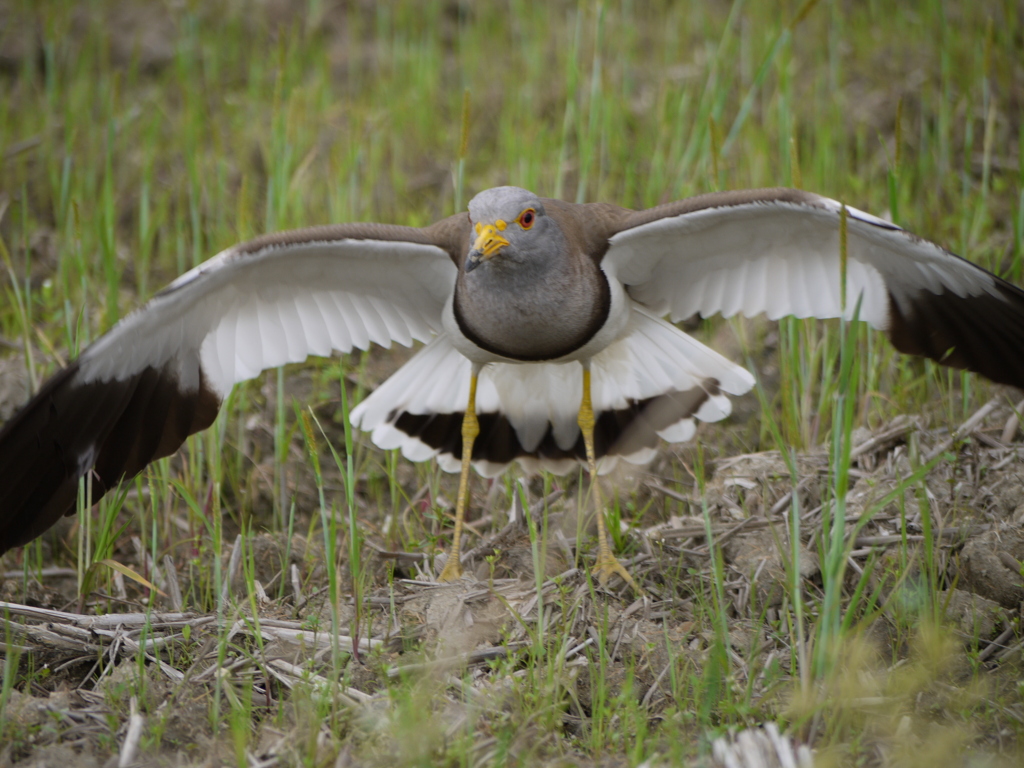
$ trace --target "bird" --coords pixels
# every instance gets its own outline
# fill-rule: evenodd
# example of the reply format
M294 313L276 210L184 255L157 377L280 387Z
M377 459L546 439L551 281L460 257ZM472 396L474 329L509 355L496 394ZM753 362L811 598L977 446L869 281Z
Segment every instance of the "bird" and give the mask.
M884 332L898 351L982 374L995 382L1024 388L1024 291L986 270L879 217L808 191L780 188L712 192L638 211L608 203L567 203L509 185L481 191L464 210L423 228L371 223L344 223L272 233L232 246L180 276L57 371L0 431L0 553L30 541L75 509L81 480L89 477L92 501L179 447L187 437L211 425L233 385L277 365L379 345L423 343L409 360L351 411L350 421L383 449L399 449L411 461L437 460L443 470L461 473L451 545L439 581L460 578L460 543L469 496L470 467L491 478L518 461L526 470L564 473L586 465L591 481L623 460L641 465L653 458L661 439L674 444L693 439L697 421L714 422L729 416L732 397L750 391L753 374L688 335L673 323L696 315L857 318ZM615 573L636 584L613 554L600 509L595 573L603 584Z

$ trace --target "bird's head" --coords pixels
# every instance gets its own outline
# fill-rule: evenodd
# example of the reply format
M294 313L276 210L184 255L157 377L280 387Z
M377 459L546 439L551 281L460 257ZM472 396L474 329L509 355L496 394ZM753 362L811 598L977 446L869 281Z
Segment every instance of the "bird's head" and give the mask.
M542 255L550 239L550 229L554 224L547 216L541 200L533 193L517 187L504 186L489 189L478 194L469 203L469 215L476 236L465 261L465 271L470 272L497 257L511 261L528 260L538 254Z

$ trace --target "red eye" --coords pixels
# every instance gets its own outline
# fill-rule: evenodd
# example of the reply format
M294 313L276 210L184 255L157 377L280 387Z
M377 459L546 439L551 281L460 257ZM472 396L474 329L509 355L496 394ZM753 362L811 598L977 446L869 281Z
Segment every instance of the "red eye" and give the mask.
M523 229L529 229L533 226L535 219L535 211L531 208L522 212L518 218L518 222Z

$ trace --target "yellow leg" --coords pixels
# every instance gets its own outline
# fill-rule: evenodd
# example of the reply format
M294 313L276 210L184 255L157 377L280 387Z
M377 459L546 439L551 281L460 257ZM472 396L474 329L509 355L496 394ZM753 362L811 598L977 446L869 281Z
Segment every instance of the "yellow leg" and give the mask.
M460 563L462 526L469 497L469 476L473 446L475 439L479 433L479 424L475 411L475 401L477 386L477 374L475 370L471 377L469 398L462 425L463 452L453 540L444 568L437 580L444 582L451 582L461 577L462 571Z
M583 375L583 393L578 416L578 421L584 440L597 516L598 534L598 554L596 564L592 572L597 576L600 584L604 585L613 574L618 574L638 592L643 595L643 591L613 554L608 542L597 476L596 457L594 443L594 430L596 422L592 406L591 391L591 374L588 366L584 366Z

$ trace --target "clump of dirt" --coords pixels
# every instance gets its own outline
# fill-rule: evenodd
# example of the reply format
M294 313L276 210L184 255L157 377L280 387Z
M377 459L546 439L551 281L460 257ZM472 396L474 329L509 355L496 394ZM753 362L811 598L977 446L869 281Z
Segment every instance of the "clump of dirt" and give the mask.
M1024 533L1018 524L1010 523L972 538L966 542L952 568L954 576L959 576L962 587L976 594L989 599L1007 608L1019 609L1024 600Z
M708 505L726 519L742 520L754 516L767 516L778 512L777 505L786 503L792 491L791 475L788 463L777 450L730 457L715 462L714 475L708 484L706 498ZM820 503L821 492L828 460L823 449L806 454L801 454L796 459L799 492L805 509L812 509Z
M769 531L759 536L740 536L725 545L725 557L734 569L747 578L754 587L757 599L756 606L777 607L781 605L789 587L791 579L787 572L786 562L790 559L790 553L781 549L787 545ZM818 554L801 542L799 546L799 575L801 579L809 579L819 574L820 566Z
M451 656L468 653L479 646L489 646L499 642L503 633L513 620L507 601L500 600L503 584L493 588L460 582L421 590L413 594L402 604L402 619L423 629L418 633L428 648L439 656ZM522 591L517 583L514 591Z
M951 589L940 593L939 601L945 608L946 617L964 638L989 638L994 636L997 629L1007 624L1010 614L997 602L961 589Z
M303 583L311 582L320 583L326 578L324 550L322 542L310 542L303 536L296 534L290 537L283 533L262 532L256 535L248 545L251 549L254 568L253 577L260 582L265 589L273 589L283 582L290 588L289 580L292 566L298 569L299 577ZM243 594L246 588L244 576L240 571L234 574L232 585L237 594Z
M87 707L86 702L70 688L62 687L46 696L30 695L13 689L2 714L6 733L11 734L11 740L0 753L0 765L12 764L37 766L70 765L99 766L99 762L94 752L98 744L89 738L76 749L64 742L64 736ZM107 732L106 728L92 729L91 735L96 736Z
M104 764L97 757L90 746L81 750L77 750L65 744L58 743L37 747L20 759L12 757L10 763L4 762L4 755L0 752L0 764L16 764L22 768L53 768L53 766L81 766L81 768L97 768ZM17 754L17 750L9 747L4 750L8 755Z
M65 594L32 578L24 579L13 578L15 572L11 572L10 577L0 580L0 601L18 603L35 607L51 609L62 609L67 606L69 601Z

